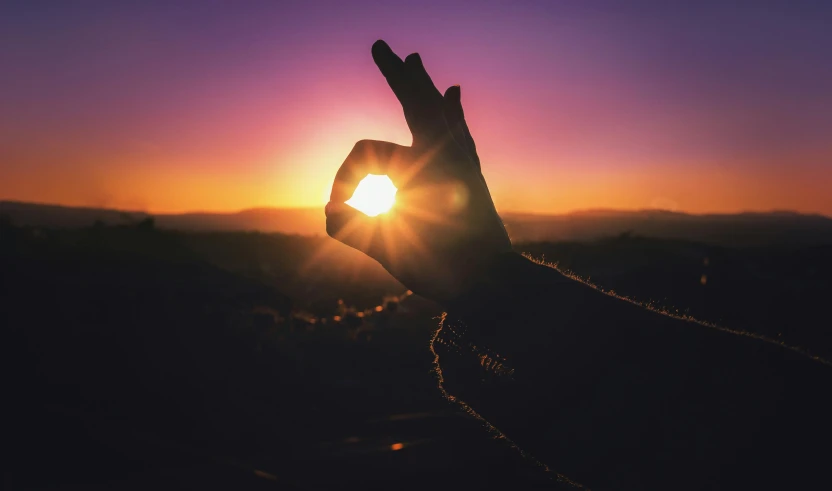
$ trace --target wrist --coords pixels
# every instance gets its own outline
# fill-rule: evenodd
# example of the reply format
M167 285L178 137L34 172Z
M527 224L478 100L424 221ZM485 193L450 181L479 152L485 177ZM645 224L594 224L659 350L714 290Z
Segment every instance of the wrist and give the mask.
M495 317L512 314L501 310L516 308L519 300L534 302L538 297L551 296L554 292L551 287L575 282L555 269L535 262L515 252L506 252L493 255L476 273L469 276L464 286L457 295L441 303L452 315L464 318L480 317L484 315Z

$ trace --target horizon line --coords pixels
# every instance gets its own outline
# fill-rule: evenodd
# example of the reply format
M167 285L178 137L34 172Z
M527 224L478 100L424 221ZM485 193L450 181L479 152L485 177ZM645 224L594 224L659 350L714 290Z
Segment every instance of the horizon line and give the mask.
M661 208L619 208L599 207L597 208L584 208L561 212L505 210L498 210L499 214L542 216L540 217L572 215L586 213L620 213L657 212L696 216L759 214L789 214L807 216L818 216L832 220L832 215L828 215L821 212L803 212L787 209L751 210L747 209L728 211L694 212ZM324 207L308 206L256 206L233 210L214 211L206 210L174 211L153 211L103 206L80 205L27 201L0 198L0 203L16 204L64 208L92 210L105 210L126 213L139 213L152 216L161 215L169 216L174 215L195 215L200 214L233 215L251 211L264 210L294 210L298 211L315 210L323 211Z

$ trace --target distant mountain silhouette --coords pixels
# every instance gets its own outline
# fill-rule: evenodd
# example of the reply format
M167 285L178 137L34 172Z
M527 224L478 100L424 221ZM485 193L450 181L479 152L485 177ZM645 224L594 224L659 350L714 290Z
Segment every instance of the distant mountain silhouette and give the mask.
M502 215L513 242L531 242L561 240L588 240L625 234L655 238L678 239L725 245L742 246L773 244L793 244L807 245L832 243L832 219L826 216L785 211L759 212L748 212L732 214L708 214L698 215L659 210L621 211L617 210L589 210L560 215L508 214Z
M110 225L140 221L150 216L154 218L156 226L164 229L218 231L256 231L306 235L325 235L325 216L322 208L260 208L228 213L218 213L200 212L177 214L151 214L141 211L132 211L40 204L6 201L0 201L0 213L8 216L15 224L49 228L76 228L90 226L99 221Z
M648 237L689 240L708 243L739 246L773 244L832 244L832 217L784 211L697 215L659 210L622 211L618 210L587 210L558 215L543 215L520 213L501 213L513 242L582 241L625 234ZM258 208L229 213L152 214L157 227L165 229L219 231L255 231L305 235L325 235L325 218L322 208ZM51 228L74 228L90 226L99 221L109 224L139 221L152 215L145 212L73 207L5 201L0 201L0 213L9 217L15 224Z

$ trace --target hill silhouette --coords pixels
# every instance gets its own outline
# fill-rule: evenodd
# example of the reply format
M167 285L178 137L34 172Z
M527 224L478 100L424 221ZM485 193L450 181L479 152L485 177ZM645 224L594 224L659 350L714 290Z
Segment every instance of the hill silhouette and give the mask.
M706 214L700 215L658 210L623 211L611 210L590 210L561 215L507 214L503 217L513 242L568 241L574 240L583 241L624 234L652 238L686 240L718 245L741 246L784 244L801 245L815 245L832 243L832 219L821 215L811 215L785 211L761 212L749 212L733 214Z
M152 214L158 228L190 231L256 231L306 235L325 235L325 218L322 209L312 208L257 208L237 212L221 213L199 212L175 214ZM58 228L75 228L89 226L98 221L110 225L128 224L142 220L152 215L143 211L80 207L70 207L58 205L29 203L9 201L0 201L0 214L5 214L16 224L35 227Z
M619 210L589 210L556 215L519 213L510 212L501 214L513 242L568 241L583 241L626 234L653 238L688 240L712 244L735 246L769 245L774 244L815 245L832 243L832 218L821 215L782 211L700 215L660 210L623 211ZM198 212L175 214L152 214L158 228L188 231L254 231L304 235L325 235L325 217L321 208L256 208L227 213ZM145 212L0 201L0 212L19 225L53 228L72 228L89 226L97 221L112 225L138 222L152 215Z

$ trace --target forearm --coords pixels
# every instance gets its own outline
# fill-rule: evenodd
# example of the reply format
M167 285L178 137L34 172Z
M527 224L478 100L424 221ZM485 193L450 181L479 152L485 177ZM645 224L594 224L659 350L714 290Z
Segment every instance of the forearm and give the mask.
M447 307L449 316L434 343L445 388L519 444L558 471L585 484L602 488L605 484L620 483L646 489L671 485L677 488L686 477L691 487L707 488L710 479L740 483L749 467L760 466L787 445L794 456L805 448L798 433L770 428L770 422L786 417L829 437L829 424L822 421L817 408L829 406L810 386L830 384L829 369L779 346L663 315L608 295L519 256L508 256L490 267L487 280ZM791 464L806 463L805 455Z

